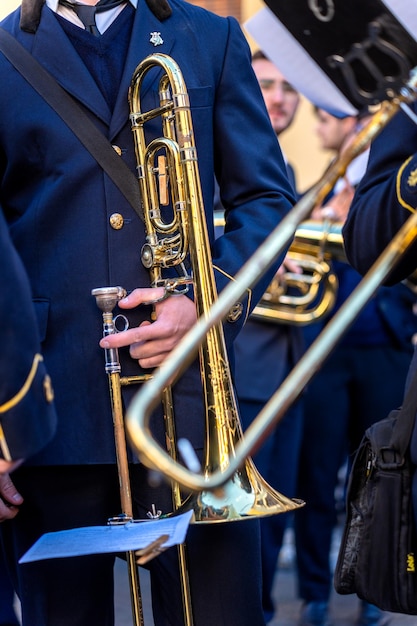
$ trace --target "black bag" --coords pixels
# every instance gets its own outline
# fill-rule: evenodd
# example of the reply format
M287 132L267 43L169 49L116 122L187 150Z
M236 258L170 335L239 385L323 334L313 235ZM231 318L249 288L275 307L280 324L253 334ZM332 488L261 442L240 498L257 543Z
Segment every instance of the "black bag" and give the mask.
M334 587L339 594L356 593L358 597L384 610L407 614L417 614L416 532L412 500L412 476L415 469L410 460L409 445L417 407L417 373L410 385L402 408L391 412L387 418L372 425L366 432L355 456L349 478L346 503L346 519L334 577Z

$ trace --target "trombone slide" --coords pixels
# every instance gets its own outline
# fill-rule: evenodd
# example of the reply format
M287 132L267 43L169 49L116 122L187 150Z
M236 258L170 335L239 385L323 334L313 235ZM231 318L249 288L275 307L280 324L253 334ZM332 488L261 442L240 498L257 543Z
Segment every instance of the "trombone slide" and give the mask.
M224 471L216 470L209 475L191 472L169 458L153 438L149 428L150 412L166 384L178 378L204 341L209 328L219 323L248 287L252 286L289 244L299 224L308 217L313 207L319 204L346 170L347 165L368 145L397 112L402 102L413 100L417 79L415 72L405 90L391 101L384 102L368 123L358 134L347 150L330 166L321 179L297 204L281 222L238 273L233 281L221 292L209 311L195 325L167 358L153 379L134 398L127 413L127 430L132 444L145 464L176 480L185 488L191 491L215 490L222 486L242 464L245 458L259 446L312 375L322 355L327 355L344 331L338 325L342 315L345 329L387 275L392 265L406 247L416 236L417 214L413 215L366 277L327 327L319 349L316 341L304 356L296 369L296 373L292 373L248 429L237 447L228 467Z

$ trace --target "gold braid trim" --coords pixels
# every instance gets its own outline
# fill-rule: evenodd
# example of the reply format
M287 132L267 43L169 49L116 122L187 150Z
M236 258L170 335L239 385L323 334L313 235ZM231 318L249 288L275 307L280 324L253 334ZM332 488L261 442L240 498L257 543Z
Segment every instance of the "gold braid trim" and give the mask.
M14 407L23 399L30 389L37 372L39 363L43 361L43 356L37 353L34 357L30 372L20 391L12 398L0 406L0 414L4 413ZM0 423L0 449L4 459L7 461L12 461L12 459L9 448L7 444L3 428Z
M37 353L34 357L31 369L27 378L19 392L12 398L0 406L0 414L4 413L9 410L15 407L25 396L29 392L37 371L39 363L43 361L42 355Z
M398 200L401 206L406 209L413 213L414 213L416 209L404 201L401 195L401 178L404 170L413 157L413 154L403 163L398 172L396 182L396 191Z

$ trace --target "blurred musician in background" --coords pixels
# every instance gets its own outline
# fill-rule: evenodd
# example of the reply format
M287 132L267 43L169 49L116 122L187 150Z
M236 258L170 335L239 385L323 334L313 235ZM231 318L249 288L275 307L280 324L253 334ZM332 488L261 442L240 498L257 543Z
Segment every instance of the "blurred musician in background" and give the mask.
M404 111L400 111L372 143L367 171L358 187L343 231L346 253L350 262L361 274L365 274L402 226L417 208L417 126ZM387 285L395 285L411 276L417 268L417 243L415 239L389 274ZM417 467L417 429L414 429L411 444L411 455L413 462ZM417 474L415 474L413 489L414 508L417 512ZM416 350L414 353L409 372L409 379L417 366ZM398 333L403 333L403 319L393 319ZM417 107L414 102L411 107L415 115ZM388 288L395 292L395 287Z
M242 425L246 429L280 385L301 355L303 350L302 329L291 324L283 324L250 317L234 343L236 360L235 367L235 381L241 415ZM299 448L301 439L302 408L300 400L289 411L254 457L255 464L268 483L289 497L295 497L295 490ZM260 85L269 117L277 138L294 122L300 100L299 95L274 64L259 50L252 55L252 66ZM271 595L284 533L290 517L286 514L261 519L261 538L264 612L266 621L272 619L275 609ZM278 273L282 275L285 269L297 273L301 271L294 262L287 258ZM296 194L296 180L293 167L286 161L287 174ZM219 200L214 208L221 210L221 204Z
M332 569L331 556L332 536L337 520L335 493L339 472L349 455L354 453L367 427L388 415L389 411L401 403L404 380L412 353L412 338L417 329L417 321L411 308L416 298L406 286L400 284L395 291L382 287L366 306L333 352L308 385L304 398L305 420L299 470L298 496L308 503L295 517L299 595L305 601L299 626L324 626L329 624L329 601L332 588ZM369 154L368 149L348 166L345 178L336 184L332 197L313 211L313 218L334 220L342 224L346 219L356 186L365 172ZM366 121L367 116L338 118L321 109L317 109L317 132L323 148L334 151L336 158L351 139L359 126ZM335 313L357 285L361 277L348 263L334 259L333 264L339 283L337 301L331 315ZM381 626L387 618L378 608L362 602L356 626ZM305 327L306 344L310 344L330 318ZM367 244L363 238L362 245L366 248Z

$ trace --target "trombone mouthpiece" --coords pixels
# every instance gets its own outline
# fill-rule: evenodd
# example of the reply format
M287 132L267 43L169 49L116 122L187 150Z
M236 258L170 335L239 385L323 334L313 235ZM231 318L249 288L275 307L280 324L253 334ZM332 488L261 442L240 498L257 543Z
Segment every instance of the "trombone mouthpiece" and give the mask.
M90 294L96 298L96 303L100 310L104 313L111 312L121 299L125 297L127 293L125 289L119 286L114 287L105 287L93 289Z

